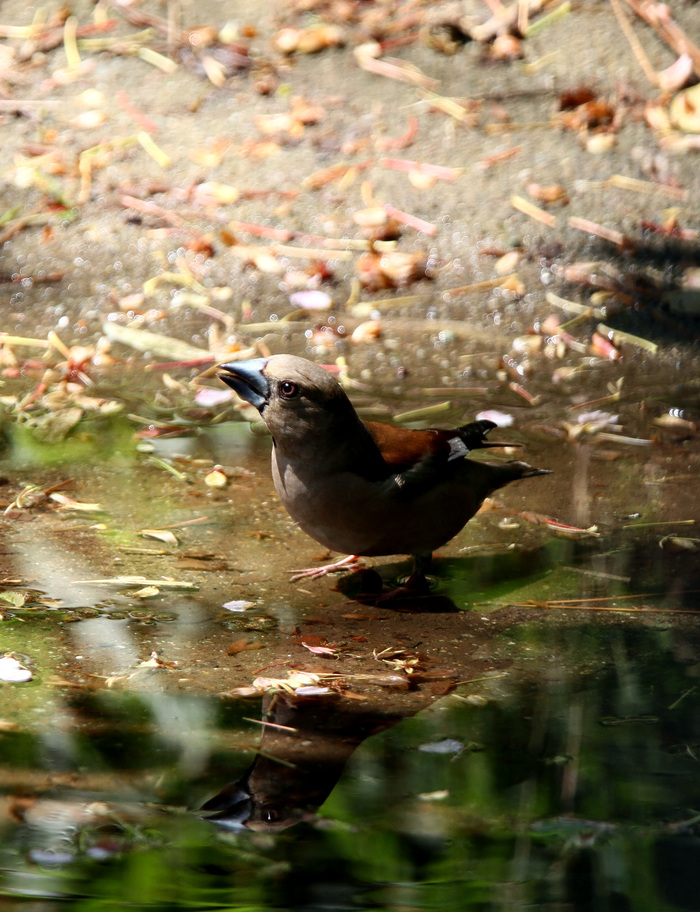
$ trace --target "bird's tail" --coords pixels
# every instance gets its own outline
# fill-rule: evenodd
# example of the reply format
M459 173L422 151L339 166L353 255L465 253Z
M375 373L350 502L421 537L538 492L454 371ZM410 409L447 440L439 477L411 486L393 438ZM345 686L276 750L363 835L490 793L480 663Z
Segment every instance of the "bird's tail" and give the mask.
M491 494L498 489L518 480L535 476L550 474L550 470L537 468L521 461L512 461L495 463L478 460L466 460L469 471L468 479L473 491L478 493L481 499Z
M486 441L486 435L498 426L492 421L484 419L471 422L457 429L453 432L462 440L469 451L485 448L502 447L520 446L520 444L493 442Z
M513 476L508 480L517 480L521 478L526 478L541 475L551 474L551 470L533 467L526 463L521 461L511 461L500 466L502 469L507 470Z

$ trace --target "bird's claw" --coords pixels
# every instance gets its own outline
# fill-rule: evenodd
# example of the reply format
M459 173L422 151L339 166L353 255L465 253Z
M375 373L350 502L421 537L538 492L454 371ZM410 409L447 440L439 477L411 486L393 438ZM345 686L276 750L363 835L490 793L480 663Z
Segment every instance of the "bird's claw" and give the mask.
M293 575L289 578L291 582L303 579L315 580L332 573L346 570L353 571L362 568L363 564L361 560L355 555L350 555L333 563L319 567L314 567L290 571Z
M383 604L388 605L393 602L400 602L410 600L430 598L434 598L435 594L433 590L436 582L434 578L428 579L424 573L420 571L414 571L411 575L402 582L399 587L378 596L375 604L379 605ZM433 584L431 587L431 580Z

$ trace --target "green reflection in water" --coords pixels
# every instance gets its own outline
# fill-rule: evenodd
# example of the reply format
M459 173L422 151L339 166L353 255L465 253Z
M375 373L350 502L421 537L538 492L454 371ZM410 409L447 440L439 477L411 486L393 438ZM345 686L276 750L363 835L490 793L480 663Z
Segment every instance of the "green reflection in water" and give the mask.
M383 906L434 909L498 909L516 905L592 909L649 909L696 908L697 864L700 858L696 813L700 796L697 756L700 714L696 697L676 702L691 689L696 666L674 663L666 631L615 631L610 640L610 670L594 677L579 675L575 664L511 695L510 699L470 708L449 698L439 707L371 740L351 761L346 776L323 807L323 814L347 824L332 830L340 851L358 880L394 882L373 895ZM600 655L604 631L575 629L539 631L542 650L556 649L560 655ZM450 753L433 753L420 749L448 738L463 748ZM530 643L534 632L526 628L515 638Z
M132 454L134 450L134 424L124 416L106 416L83 419L76 430L59 442L47 443L37 438L32 428L18 423L3 423L4 443L1 456L8 464L22 470L75 463L92 463L102 458L114 458L120 455Z
M241 776L251 754L211 744L201 764L188 765L186 744L164 738L164 722L145 696L109 694L75 704L82 716L100 708L100 732L85 728L61 773L77 777L63 780L47 740L24 733L4 733L0 745L7 782L21 770L56 807L41 814L26 810L24 824L2 821L0 891L11 908L19 896L43 900L40 909L170 908L293 909L492 910L530 908L589 910L668 910L696 908L700 843L698 838L700 707L695 688L700 638L672 629L590 629L585 626L521 627L510 636L513 656L536 645L539 656L556 655L558 659L529 676L497 681L476 700L469 689L363 742L316 817L282 832L220 828L180 808L195 807L223 782ZM229 738L244 727L250 703L218 714L219 734ZM91 807L105 801L104 815L84 824L58 812L62 803ZM52 866L50 853L68 852L73 859ZM589 659L603 657L594 674L585 670ZM18 802L17 790L5 789Z

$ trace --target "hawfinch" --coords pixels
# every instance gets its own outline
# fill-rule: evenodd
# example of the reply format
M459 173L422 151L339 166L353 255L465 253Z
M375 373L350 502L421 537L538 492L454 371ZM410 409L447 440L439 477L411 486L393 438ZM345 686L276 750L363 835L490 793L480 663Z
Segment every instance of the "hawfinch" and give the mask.
M432 552L453 538L477 511L486 497L497 489L513 481L548 472L519 461L492 463L465 459L472 450L505 444L488 444L485 436L497 425L487 420L475 421L453 430L431 429L414 430L360 419L341 385L327 370L308 360L288 354L222 364L220 379L258 410L273 439L272 476L280 499L293 520L310 536L328 549L355 556L410 554L414 559L414 581L422 579L430 564Z

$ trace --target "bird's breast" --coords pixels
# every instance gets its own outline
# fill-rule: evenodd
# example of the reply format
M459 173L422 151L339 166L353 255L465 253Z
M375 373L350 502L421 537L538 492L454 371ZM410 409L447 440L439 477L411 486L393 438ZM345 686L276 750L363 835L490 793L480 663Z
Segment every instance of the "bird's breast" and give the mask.
M326 475L318 465L308 463L298 464L286 459L274 448L272 456L272 473L275 486L283 504L294 521L310 536L331 550L362 555L410 554L431 552L445 543L458 532L478 508L480 501L476 501L468 487L460 483L458 476L447 478L416 498L402 498L390 474L385 480L371 481L352 471L335 471Z

